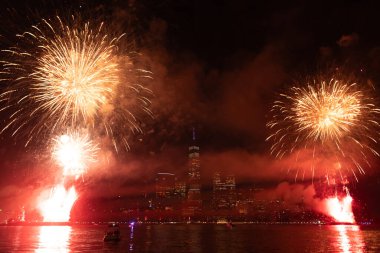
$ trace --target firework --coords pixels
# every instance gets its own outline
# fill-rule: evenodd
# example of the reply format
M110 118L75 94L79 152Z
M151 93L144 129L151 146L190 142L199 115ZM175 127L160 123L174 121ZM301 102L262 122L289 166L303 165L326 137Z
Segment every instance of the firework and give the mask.
M342 167L349 169L355 174L354 167L361 173L364 173L363 162L368 163L368 154L380 155L373 149L377 142L379 133L377 120L380 110L375 106L374 99L356 83L347 83L342 80L331 79L330 81L317 81L304 87L292 87L287 94L280 94L281 100L275 101L272 108L273 118L267 125L272 133L267 139L273 142L271 153L280 158L294 153L298 154L302 151L311 155L315 161L319 159L333 161L338 166L331 166L340 171Z
M66 188L63 182L66 177L74 177L75 180L85 172L90 163L95 163L98 149L97 145L93 144L88 135L79 133L78 131L73 131L60 136L54 139L53 157L63 169L62 176L63 180L50 190L48 196L41 201L39 205L44 221L68 221L70 217L70 213L73 205L78 197L78 195L74 184Z
M58 137L54 139L55 145L53 152L53 156L58 163L63 169L63 176L73 176L77 178L84 173L89 164L95 162L98 149L97 145L93 144L90 140L88 135L81 135L77 132L70 134L65 134Z
M352 201L353 201L352 197L348 194L341 199L340 200L337 196L325 199L327 207L327 214L334 218L335 222L350 223L355 223L355 219L352 210Z
M18 35L17 47L13 47L2 51L8 61L2 61L2 79L7 81L7 89L1 93L0 99L4 104L1 110L11 111L9 120L1 132L9 130L13 136L22 132L27 132L27 144L35 137L46 132L50 134L63 128L74 127L92 128L96 133L108 135L116 149L118 141L127 147L127 137L130 131L141 131L138 120L137 111L151 113L148 108L150 102L148 98L150 91L138 81L142 78L150 78L150 72L136 67L131 57L132 52L122 49L125 38L124 34L112 36L110 31L102 22L98 25L78 21L74 18L64 22L58 17L49 21L44 19L37 25L32 27L31 30Z
M70 214L72 207L76 200L78 196L74 186L70 187L67 191L63 184L59 184L50 190L48 198L40 202L39 207L42 215L45 222L67 222L70 218Z

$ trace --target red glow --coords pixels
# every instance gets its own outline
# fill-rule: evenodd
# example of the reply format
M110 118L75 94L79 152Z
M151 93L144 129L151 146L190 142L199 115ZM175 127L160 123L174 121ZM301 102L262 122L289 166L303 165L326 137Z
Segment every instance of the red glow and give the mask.
M94 162L97 150L97 146L92 144L87 135L82 135L78 132L74 132L71 134L64 134L54 139L55 143L53 154L59 164L62 166L63 170L62 181L53 188L51 190L49 196L43 199L38 205L45 222L64 222L69 221L71 209L78 196L74 186L66 188L62 182L74 176L76 181L85 171L89 162Z
M327 207L327 213L337 222L351 223L355 223L354 214L353 216L352 207L352 201L353 201L352 197L348 194L346 196L340 199L336 196L331 198L326 199Z
M39 204L39 208L45 222L64 222L69 221L70 217L70 213L71 209L77 198L77 193L73 185L67 190L61 183L51 190L50 194L48 198L44 200Z

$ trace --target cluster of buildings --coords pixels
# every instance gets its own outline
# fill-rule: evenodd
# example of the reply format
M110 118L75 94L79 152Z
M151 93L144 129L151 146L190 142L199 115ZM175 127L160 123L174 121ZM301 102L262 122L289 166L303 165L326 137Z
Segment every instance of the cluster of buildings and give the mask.
M172 173L162 172L157 172L155 180L155 196L150 202L150 207L156 210L177 211L181 211L184 216L195 216L208 210L230 210L236 208L238 199L237 196L235 177L233 174L225 175L220 172L215 172L212 181L212 189L203 190L201 182L200 149L196 142L195 130L193 133L192 143L189 147L188 154L188 170L185 178L181 178Z
M139 212L134 213L129 217L137 216L148 221L153 221L158 220L163 221L188 220L186 219L205 221L217 221L223 218L234 220L247 221L269 222L290 221L303 221L318 220L322 218L317 214L302 204L295 206L289 207L285 201L280 199L260 199L260 192L265 190L261 188L237 187L234 174L223 173L222 171L214 171L209 183L203 179L204 185L201 184L201 171L200 148L196 141L194 129L193 134L192 142L188 150L188 166L186 176L181 177L174 174L162 171L157 173L155 179L155 192L148 197L149 201L149 205L140 205Z

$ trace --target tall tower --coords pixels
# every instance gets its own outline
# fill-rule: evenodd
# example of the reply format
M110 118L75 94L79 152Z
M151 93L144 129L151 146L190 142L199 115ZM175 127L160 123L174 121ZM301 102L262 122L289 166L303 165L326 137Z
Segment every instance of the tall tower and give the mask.
M196 137L195 130L193 127L192 138L192 143L189 147L189 155L188 153L189 160L189 164L188 183L189 187L188 192L188 199L191 203L190 204L196 208L200 208L201 204L201 197L200 190L201 186L200 177L200 153L199 155L200 149L199 147L196 143Z

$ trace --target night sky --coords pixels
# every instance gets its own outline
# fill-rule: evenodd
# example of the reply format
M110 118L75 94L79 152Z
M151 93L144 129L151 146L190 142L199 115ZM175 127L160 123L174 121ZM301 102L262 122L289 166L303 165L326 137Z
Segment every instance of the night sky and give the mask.
M151 190L156 172L171 172L184 176L187 170L187 149L191 141L192 128L196 128L198 143L201 148L201 170L203 185L211 185L211 174L217 170L235 174L238 182L245 185L269 184L274 187L285 180L294 183L294 174L286 174L286 169L269 154L270 143L264 142L269 133L265 125L268 120L270 107L277 94L293 84L308 77L337 71L354 75L359 81L372 83L379 94L380 80L380 38L378 14L379 7L357 1L312 2L308 1L194 1L183 0L139 1L109 1L27 1L9 1L1 12L0 33L0 46L7 47L14 41L14 34L26 30L41 18L50 18L56 15L65 16L78 13L86 20L104 20L119 31L126 32L135 48L144 56L147 69L153 71L153 80L146 84L153 92L151 109L155 117L146 119L143 126L144 133L130 137L131 151L116 154L111 150L103 150L107 159L102 160L100 168L88 171L82 186L84 195L88 197L112 197L116 195L132 195ZM36 195L41 188L54 182L56 167L52 161L47 148L38 143L25 148L22 139L3 134L0 146L1 162L0 196L7 204L16 193L21 201L32 192ZM359 183L351 179L353 191L374 213L379 207L374 199L380 188L378 159L373 159L371 168L367 169L367 175L359 175ZM7 124L7 115L2 114L1 124ZM310 182L310 176L306 175L305 183Z

